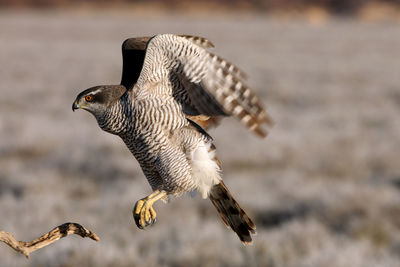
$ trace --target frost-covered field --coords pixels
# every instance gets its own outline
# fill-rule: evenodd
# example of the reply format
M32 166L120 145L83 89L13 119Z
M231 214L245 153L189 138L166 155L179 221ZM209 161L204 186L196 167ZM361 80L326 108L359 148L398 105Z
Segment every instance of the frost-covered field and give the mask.
M20 240L30 240L66 221L78 222L97 233L101 239L100 243L78 237L69 237L32 254L29 261L6 246L0 243L0 266L292 266L398 266L400 256L400 26L389 22L374 24L334 19L322 25L311 25L303 21L281 21L264 17L234 16L187 17L175 14L157 16L137 13L78 13L54 11L40 12L0 12L0 229L11 232ZM258 232L253 246L243 247L235 235L223 225L210 201L185 196L168 204L157 203L158 223L146 231L136 229L130 211L138 199L150 193L150 189L136 162L119 139L101 131L89 113L81 111L73 113L70 108L77 93L93 85L119 82L121 66L120 45L125 38L165 32L196 34L208 37L216 46L216 51L240 66L249 74L249 83L263 99L276 123L267 140L258 139L232 119L225 120L219 128L212 131L223 165L226 184L243 207L255 220Z

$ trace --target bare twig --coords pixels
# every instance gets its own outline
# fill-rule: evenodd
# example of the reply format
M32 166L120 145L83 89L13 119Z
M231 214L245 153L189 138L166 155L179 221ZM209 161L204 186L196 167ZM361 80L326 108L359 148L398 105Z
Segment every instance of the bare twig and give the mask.
M94 233L77 223L64 223L38 238L33 240L30 242L18 241L9 233L4 231L0 231L0 241L4 242L15 250L23 254L28 258L30 253L34 251L44 247L66 236L71 234L75 234L79 235L84 238L88 237L96 241L100 240L98 236Z

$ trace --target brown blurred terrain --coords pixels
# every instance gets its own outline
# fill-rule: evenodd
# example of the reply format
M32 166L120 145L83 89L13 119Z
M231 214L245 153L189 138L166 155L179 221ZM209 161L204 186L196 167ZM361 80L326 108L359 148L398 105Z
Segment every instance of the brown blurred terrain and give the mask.
M376 19L381 19L395 16L398 20L400 16L400 0L192 0L117 0L113 1L103 0L0 0L0 7L13 8L52 8L56 7L61 8L75 7L93 9L129 9L155 12L173 12L214 13L239 12L266 13L270 14L275 13L285 16L299 16L320 14L325 14L358 16Z
M98 243L77 237L69 237L32 254L29 261L0 243L0 266L353 266L398 266L400 258L400 30L397 14L391 7L399 2L391 1L390 5L371 9L373 15L344 17L332 15L324 9L309 9L310 18L288 15L277 16L255 12L214 14L155 11L148 9L89 8L67 9L0 9L0 190L0 229L11 232L20 240L32 239L65 221L76 221L96 232L102 240ZM158 223L146 231L136 229L130 211L138 199L150 193L150 188L137 163L118 138L101 131L90 114L82 111L73 113L70 108L77 93L93 85L119 82L121 71L120 44L129 37L167 32L193 34L208 37L216 46L215 51L238 65L249 74L249 83L263 100L276 123L265 141L253 136L233 119L225 119L218 129L212 131L224 170L224 180L236 198L254 219L258 230L253 246L243 247L235 235L222 224L210 201L184 196L167 204L157 203Z
M297 10L309 7L317 7L324 8L333 13L338 13L353 14L367 5L374 4L388 4L397 7L400 5L400 0L294 0L208 0L127 0L117 0L113 1L101 0L0 0L0 5L4 6L19 7L25 6L34 7L47 7L75 5L98 5L100 4L108 6L129 5L144 5L164 7L168 9L187 9L196 6L201 6L206 7L210 5L224 9L244 9L255 10L261 12L276 10Z

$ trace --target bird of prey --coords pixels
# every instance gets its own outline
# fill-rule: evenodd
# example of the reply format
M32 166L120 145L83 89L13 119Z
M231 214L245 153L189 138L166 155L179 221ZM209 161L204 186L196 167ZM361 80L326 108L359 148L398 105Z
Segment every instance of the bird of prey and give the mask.
M138 227L142 229L156 222L156 213L152 206L159 199L166 201L170 196L178 196L187 192L198 191L204 199L209 197L226 226L232 229L244 244L251 243L256 226L235 200L223 182L221 176L221 165L216 155L213 140L206 131L209 127L214 126L222 116L234 116L258 136L265 137L267 132L261 127L272 124L272 120L265 111L259 99L244 83L245 75L240 69L224 59L208 51L213 45L208 39L188 35L161 34L151 37L142 37L126 39L122 44L123 64L122 77L120 85L102 85L89 88L78 94L71 109L84 109L93 114L102 130L120 136L139 163L153 191L150 195L137 201L133 209L133 216Z

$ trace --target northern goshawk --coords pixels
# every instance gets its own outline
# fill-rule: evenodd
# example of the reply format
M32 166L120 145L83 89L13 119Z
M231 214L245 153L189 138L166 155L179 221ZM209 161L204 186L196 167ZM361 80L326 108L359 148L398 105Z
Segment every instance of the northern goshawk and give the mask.
M233 230L244 244L251 243L256 227L232 196L222 180L220 163L216 156L212 139L204 130L216 124L220 117L233 115L254 133L262 137L266 137L266 131L262 129L262 125L272 125L272 121L255 95L244 83L245 74L234 65L207 50L213 47L212 43L205 38L186 35L162 34L151 37L128 38L122 45L123 61L123 68L121 84L96 86L83 91L76 98L72 106L73 110L80 108L88 111L94 115L100 127L105 131L120 136L139 163L154 192L137 202L133 210L133 216L138 227L143 228L154 223L156 219L156 213L151 205L158 200L165 200L170 196L178 196L186 192L198 191L205 198L209 197L225 224Z

